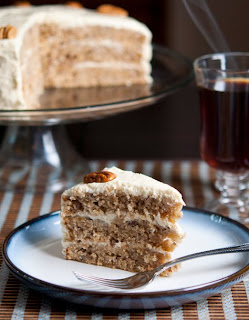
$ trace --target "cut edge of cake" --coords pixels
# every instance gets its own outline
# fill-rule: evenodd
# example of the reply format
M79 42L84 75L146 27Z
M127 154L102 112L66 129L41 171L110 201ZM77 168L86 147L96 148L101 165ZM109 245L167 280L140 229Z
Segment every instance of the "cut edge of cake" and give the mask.
M171 254L184 237L184 233L178 223L182 216L182 209L184 202L180 193L175 189L168 185L141 174L131 172L112 167L96 173L98 175L106 171L115 177L112 181L81 183L64 192L61 199L61 212L60 216L63 236L62 240L63 250L66 259L79 261L91 264L135 272L150 270L170 260ZM162 275L167 276L178 269L178 265L166 270Z
M47 88L69 88L103 86L116 86L138 84L148 84L152 82L150 61L152 56L152 48L151 43L152 35L149 29L142 23L131 17L103 13L93 10L82 8L75 8L65 5L45 5L24 7L14 6L0 8L0 29L12 28L16 31L15 36L0 36L0 73L5 75L0 82L0 108L5 109L31 109L40 108L39 96Z

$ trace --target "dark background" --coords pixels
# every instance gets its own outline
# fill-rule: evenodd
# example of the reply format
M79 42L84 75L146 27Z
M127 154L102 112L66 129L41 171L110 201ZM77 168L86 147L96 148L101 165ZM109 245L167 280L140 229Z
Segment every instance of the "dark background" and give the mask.
M194 159L199 158L199 113L198 98L194 81L187 86L159 103L138 110L91 122L66 125L69 136L78 151L87 158L98 159L102 158L121 159ZM213 51L189 16L181 0L123 0L103 1L85 0L81 3L87 8L95 8L102 3L111 3L122 7L128 10L129 15L145 23L151 30L153 34L153 42L164 45L186 56L192 61L199 56ZM249 0L206 0L228 43L231 51L249 51L249 21L248 17L249 7ZM32 4L63 3L62 1L31 1ZM13 2L1 0L0 5L8 5ZM4 127L0 127L0 135L4 134Z

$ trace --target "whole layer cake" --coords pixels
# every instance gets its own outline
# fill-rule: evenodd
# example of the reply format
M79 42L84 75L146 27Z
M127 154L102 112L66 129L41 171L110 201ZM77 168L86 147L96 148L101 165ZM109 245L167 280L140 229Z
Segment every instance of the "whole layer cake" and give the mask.
M90 10L67 5L51 5L47 6L19 6L3 7L0 12L0 109L33 109L39 107L39 97L46 88L66 88L142 84L151 82L150 74L151 70L150 61L152 53L151 42L151 33L145 25L126 15L123 9L111 6L102 6L96 10Z
M84 177L84 181L68 190L62 194L61 212L60 216L63 234L62 243L66 259L102 266L136 272L150 270L169 260L174 249L181 241L184 235L177 221L182 217L182 208L184 204L181 194L172 187L142 174L135 173L112 167L99 172L92 173ZM164 275L168 275L178 267L166 269Z

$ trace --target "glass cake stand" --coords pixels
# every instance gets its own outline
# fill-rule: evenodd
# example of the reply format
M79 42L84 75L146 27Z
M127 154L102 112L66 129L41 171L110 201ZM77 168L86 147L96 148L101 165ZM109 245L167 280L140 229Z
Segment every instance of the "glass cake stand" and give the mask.
M36 192L45 191L58 192L82 180L83 175L90 170L86 161L77 154L67 136L63 124L94 120L144 107L155 103L180 89L193 79L192 63L179 54L165 47L154 45L153 49L152 68L153 83L149 85L140 85L99 88L53 89L45 91L40 100L41 107L37 109L21 110L0 110L0 124L8 126L2 143L0 155L0 189L17 191L25 188Z

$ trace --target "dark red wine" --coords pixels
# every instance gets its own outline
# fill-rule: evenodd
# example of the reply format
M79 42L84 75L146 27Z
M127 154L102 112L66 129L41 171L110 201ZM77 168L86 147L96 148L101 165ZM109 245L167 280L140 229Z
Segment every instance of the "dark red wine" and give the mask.
M249 170L249 79L235 79L231 78L224 81L214 82L210 82L207 88L199 87L201 114L201 158L214 168L237 173L247 170Z

